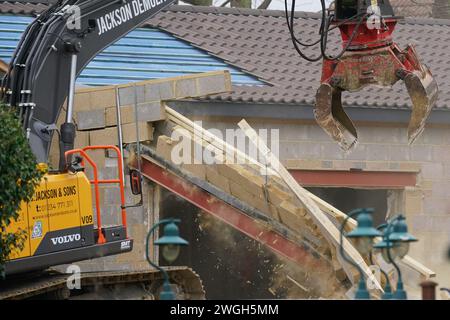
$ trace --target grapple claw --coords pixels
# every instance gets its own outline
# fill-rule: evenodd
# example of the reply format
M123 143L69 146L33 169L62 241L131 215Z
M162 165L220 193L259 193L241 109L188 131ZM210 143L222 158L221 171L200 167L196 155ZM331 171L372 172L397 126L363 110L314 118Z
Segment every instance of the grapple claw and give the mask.
M411 145L415 140L421 134L424 129L426 121L432 108L436 101L438 96L438 86L430 71L425 65L421 65L421 71L416 70L406 75L404 81L412 102L412 112L408 128L408 140Z
M413 143L424 129L426 121L437 99L438 93L438 86L431 73L426 66L422 64L414 46L410 44L403 50L392 40L392 34L398 19L390 14L383 15L383 27L374 27L369 24L343 20L345 18L351 19L345 15L345 9L336 15L331 22L340 29L344 50L336 58L324 56L322 68L321 84L316 94L316 101L314 111L316 121L340 146L344 150L348 151L356 144L358 136L354 125L343 109L341 102L341 91L355 92L369 85L375 85L383 87L390 87L400 80L404 81L412 101L412 113L408 128L408 135L409 143ZM356 9L360 9L365 12L365 2L354 2ZM342 4L338 1L336 5L338 10Z
M343 150L349 150L357 143L357 134L356 129L352 122L343 109L341 101L341 91L332 87L329 83L322 83L316 94L316 102L314 110L315 119L322 129L336 141Z

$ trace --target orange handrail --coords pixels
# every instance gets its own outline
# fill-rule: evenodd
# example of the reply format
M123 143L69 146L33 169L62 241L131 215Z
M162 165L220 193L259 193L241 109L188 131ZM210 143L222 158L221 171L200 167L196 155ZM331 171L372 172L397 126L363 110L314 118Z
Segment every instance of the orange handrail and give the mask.
M98 243L105 243L106 241L104 237L102 232L101 215L99 191L99 184L106 184L117 183L119 184L121 200L121 210L122 224L125 228L125 235L127 238L127 223L126 219L125 198L124 190L123 169L123 165L121 153L118 147L110 145L100 145L96 146L88 146L82 149L74 149L66 152L65 156L67 160L68 155L79 153L89 162L93 169L94 179L89 181L94 185L96 208L97 217L98 235ZM87 151L92 150L98 150L101 149L105 150L110 149L115 151L117 155L119 179L98 179L98 170L97 166L93 160L88 156ZM82 160L82 165L84 165L84 160Z
M119 179L111 179L99 180L98 183L108 184L109 183L119 183L121 200L121 208L122 224L125 228L125 236L127 236L127 221L126 216L124 187L123 174L123 165L122 156L120 150L117 146L109 145L97 145L95 146L88 146L82 149L85 151L89 150L93 150L104 149L104 150L111 149L115 151L117 156L117 160L118 168Z
M93 168L94 180L95 197L96 207L97 218L98 234L98 243L105 243L106 241L103 235L102 230L100 204L98 184L98 171L97 166L93 160L88 156L84 150L80 149L75 149L65 152L66 161L67 163L68 156L72 154L80 153L84 159L86 159Z

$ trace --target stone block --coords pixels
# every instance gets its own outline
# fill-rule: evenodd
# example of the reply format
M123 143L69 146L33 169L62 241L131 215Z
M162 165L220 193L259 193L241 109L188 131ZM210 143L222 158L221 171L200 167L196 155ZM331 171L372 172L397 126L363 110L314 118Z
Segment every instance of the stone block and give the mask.
M81 92L77 92L74 97L74 110L76 111L74 112L91 110L91 103L90 94L88 93Z
M217 167L219 174L225 178L236 183L253 195L260 198L263 198L263 194L264 180L260 176L252 175L247 171L243 169L240 165L226 164L218 164Z
M419 172L421 169L421 163L417 162L401 162L400 165L400 169L401 171L412 172Z
M120 191L118 187L114 187L112 186L104 189L104 203L106 203L110 205L115 204L121 205L120 204L121 202Z
M256 196L261 197L259 198L264 197L264 195L265 179L259 175L257 175L253 174L246 170L241 166L237 167L238 174L239 172L241 178L237 182L247 189Z
M89 152L88 150L88 155L97 166L99 168L101 168L105 166L105 158L106 160L105 151L103 150L90 150ZM85 164L88 169L91 170L91 166L86 162Z
M280 158L292 159L296 159L313 160L321 159L322 153L322 145L318 143L309 142L289 143L284 143L282 140L279 150L280 154ZM326 160L331 160L330 158Z
M326 143L328 144L323 143L321 146L321 158L324 159L336 160L339 159L344 159L345 152L342 151L339 146L335 143Z
M119 106L133 105L136 103L141 103L145 102L145 96L144 92L145 90L143 85L128 85L120 87L119 88Z
M172 161L172 151L174 147L177 144L171 138L164 135L162 135L158 137L156 150L158 155L168 161Z
M415 215L410 217L410 224L412 228L412 233L416 234L418 232L427 232L431 230L432 222L431 217L427 215L421 214L417 215Z
M389 160L389 145L370 144L366 144L366 158L367 160L376 161L385 160L385 161Z
M350 150L348 154L345 154L344 152L344 159L351 160L366 160L366 148L367 146L368 145L359 143L355 146L354 146L352 150Z
M423 212L423 201L422 197L410 197L406 196L405 199L405 214L407 215L411 215L422 214Z
M440 198L444 198L448 199L449 198L450 182L446 181L434 181L432 187L432 191L433 197Z
M239 185L233 181L229 180L230 191L232 195L244 202L246 202L248 205L253 200L254 196L246 190Z
M109 128L108 128L101 130L97 130L91 131L89 132L90 140L90 145L118 145L118 137L117 128L113 127Z
M321 162L321 168L328 169L332 169L333 167L333 161L329 161L325 160Z
M122 127L122 133L123 143L133 143L137 141L136 134L136 124L134 123L131 123L127 124L123 124ZM149 123L145 122L138 122L137 127L138 125L139 133L139 141L149 141L153 140L153 134L154 130L153 126Z
M281 222L281 219L276 206L270 203L268 204L269 208L269 212L272 217L273 218L278 221Z
M428 145L415 145L411 146L411 160L416 161L432 161L433 159L433 147Z
M99 179L118 179L119 176L117 167L107 167L105 162L105 167L99 169ZM109 159L105 159L105 161L107 160Z
M305 124L289 124L287 123L280 126L279 131L280 129L279 135L280 139L284 141L289 141L308 140L309 138L307 134L308 128L309 126ZM270 125L273 126L275 125Z
M419 184L420 186L425 192L430 191L432 192L430 193L426 193L430 196L434 195L433 194L432 190L433 188L433 181L429 180L421 180Z
M450 215L445 216L441 215L443 216L435 216L431 217L431 231L435 233L440 232L446 232L448 238L448 233L450 229Z
M433 128L428 127L422 134L424 144L433 145L435 145L446 144L445 137L445 133L446 129L440 128Z
M174 86L174 82L172 81L163 81L165 82L153 83L149 83L145 85L145 101L149 102L150 101L161 101L173 99L175 98Z
M117 225L121 224L120 205L111 205L106 203L102 203L101 211L102 223L103 226L110 226Z
M389 147L389 159L392 161L407 161L411 160L411 147L407 146L396 145L392 145L390 146Z
M146 213L146 211L144 207L140 206L141 207L129 208L127 210L127 219L128 225L132 226L143 225L145 221Z
M166 118L165 108L158 100L157 102L153 102L138 104L137 108L138 110L138 121L142 121L149 122L158 121L162 120ZM135 105L130 105L128 106L120 106L121 116L121 124L135 123ZM117 112L115 107L107 108L105 112L106 126L117 126Z
M135 91L133 86L127 86L118 89L119 93L119 105L122 106L134 104L136 101L134 95L135 95Z
M273 183L269 183L266 187L268 199L270 203L276 206L279 206L282 202L291 200L293 196L289 193L284 191Z
M105 168L118 168L118 158L110 158L108 157L108 153L106 152L105 164ZM126 161L124 161L125 163L125 173L127 173L127 170Z
M322 162L321 160L313 159L308 160L300 159L287 159L281 162L286 166L287 169L313 169L311 170L320 169L322 166Z
M206 180L209 182L222 190L227 193L230 193L230 188L229 184L228 179L227 179L218 173L218 171L216 167L216 165L207 165L206 168Z
M281 222L285 225L291 229L300 233L303 228L304 230L304 221L300 215L301 214L296 214L296 208L289 202L284 202L279 206L277 208L280 219Z
M206 166L201 164L182 164L181 167L186 170L190 172L192 175L204 180L206 179Z
M89 136L89 132L85 131L77 131L76 134L74 146L75 149L83 148L90 145Z
M400 163L398 162L389 162L389 170L396 171L398 171L400 168Z
M175 97L178 99L183 98L196 97L197 95L196 79L194 78L189 78L187 79L181 79L176 81L175 84Z
M430 162L426 162L428 163L423 163L421 172L424 179L435 180L440 180L444 178L445 176L444 166L442 163Z
M116 93L115 88L107 88L109 89L104 89L94 90L90 91L90 95L91 107L93 109L104 109L108 107L111 107L116 105Z
M103 109L97 109L99 110L81 111L76 113L77 123L77 129L80 130L88 130L104 128L105 126L105 110Z
M110 107L105 109L105 124L107 127L116 126L117 126L117 122L116 107ZM121 116L123 116L122 113Z
M362 161L352 161L350 164L350 169L357 169L361 170L366 169L366 162Z
M197 83L198 87L197 95L200 96L208 95L212 93L218 93L227 91L227 83L227 78L222 74L218 74L220 75L215 75L204 77L200 77L197 79Z
M273 210L272 205L268 202L266 200L255 197L254 198L251 205L259 211L270 217L278 217L278 212L273 212Z

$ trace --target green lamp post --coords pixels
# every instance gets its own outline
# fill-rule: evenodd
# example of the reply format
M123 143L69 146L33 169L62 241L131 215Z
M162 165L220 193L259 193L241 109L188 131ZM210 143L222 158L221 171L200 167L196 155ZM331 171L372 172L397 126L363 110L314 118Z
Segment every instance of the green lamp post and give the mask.
M365 208L363 209L356 209L349 213L343 222L340 229L340 253L342 257L359 271L360 275L358 286L358 288L355 294L355 299L370 299L370 295L367 289L363 271L360 266L346 256L343 247L343 243L344 229L347 222L351 217L357 216L356 220L357 222L357 227L346 235L347 238L351 238L355 240L355 246L362 254L366 254L370 253L372 248L373 238L381 236L381 232L373 228L373 224L372 215L375 209L371 208Z
M170 285L168 273L163 268L152 262L149 256L149 249L150 237L158 227L164 225L163 236L154 242L154 245L157 245L161 247L162 254L165 260L170 263L174 262L178 256L180 251L180 247L188 245L188 242L179 236L179 227L176 225L182 221L178 219L164 219L155 224L149 231L147 235L146 248L146 258L150 265L159 270L164 275L164 280L160 297L161 300L175 300L175 295Z
M383 292L382 299L385 300L389 300L393 298L392 289L389 278L388 274L381 268L380 267L380 272L384 277L386 283L383 289L384 293ZM377 228L380 232L386 228L388 224L383 224L377 227ZM376 265L373 261L373 252L371 252L369 256L370 261L371 265ZM382 243L383 246L387 246L381 239L381 241L373 246L374 249L377 249L377 245L381 243ZM390 247L393 244L389 244Z
M391 263L396 269L398 276L397 286L392 298L399 300L407 300L407 294L404 289L401 271L395 260L397 258L403 258L408 253L410 242L418 241L415 237L408 233L404 215L398 215L388 222L383 235L383 240L373 246L376 249L380 249L384 260Z

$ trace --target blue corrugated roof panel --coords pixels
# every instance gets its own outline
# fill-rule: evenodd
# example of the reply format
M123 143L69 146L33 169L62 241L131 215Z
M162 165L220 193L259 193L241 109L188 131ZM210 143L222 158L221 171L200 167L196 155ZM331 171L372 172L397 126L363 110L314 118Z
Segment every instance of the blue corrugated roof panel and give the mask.
M106 85L119 84L143 80L163 78L210 71L226 69L230 71L233 84L238 85L265 85L255 77L247 74L231 66L201 50L194 47L187 43L182 41L163 31L156 29L140 28L133 31L107 48L91 61L78 78L77 82L82 85ZM0 58L8 64L24 30L33 19L29 17L25 17L5 15L0 15Z

